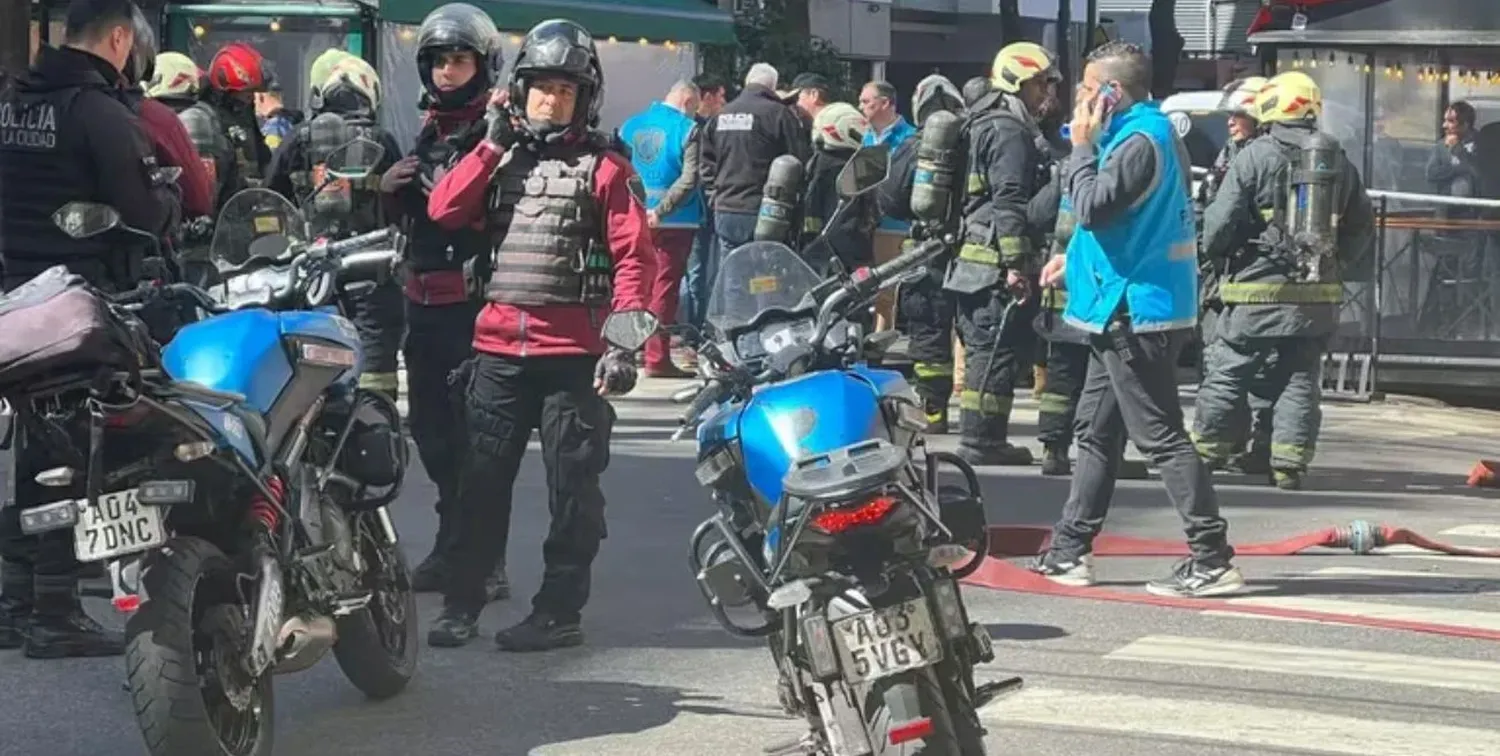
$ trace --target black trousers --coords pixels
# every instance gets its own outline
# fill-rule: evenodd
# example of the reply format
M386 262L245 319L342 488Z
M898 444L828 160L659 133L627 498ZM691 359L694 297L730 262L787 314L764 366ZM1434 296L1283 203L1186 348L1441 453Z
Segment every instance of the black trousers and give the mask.
M1086 380L1077 411L1078 460L1073 474L1071 491L1053 535L1051 551L1065 561L1091 552L1094 537L1101 531L1112 499L1124 441L1127 435L1160 471L1166 492L1182 518L1194 561L1212 568L1228 563L1234 553L1227 541L1227 524L1221 515L1208 470L1197 453L1187 431L1175 379L1177 357L1188 338L1189 330L1128 335L1125 350L1109 335L1094 337Z
M35 475L51 466L47 449L38 443L27 443L17 428L16 456L14 460L15 500L10 506L0 507L0 570L17 574L29 572L38 577L52 577L74 579L81 567L75 556L72 528L52 531L38 535L26 535L21 530L19 513L24 509L83 495L81 484L72 489L47 489L34 482ZM7 449L0 453L10 454L12 450Z
M435 551L442 556L452 549L453 511L459 501L459 480L468 445L465 420L465 386L458 384L453 375L472 354L473 331L479 308L473 301L444 305L424 305L407 301L408 336L403 349L407 373L408 405L408 424L425 471L438 489L437 511L439 522Z
M1039 414L1038 423L1038 440L1045 446L1066 450L1072 445L1077 408L1087 374L1091 353L1090 346L1064 341L1049 341L1040 345L1045 355L1046 381L1044 389L1037 397Z
M544 577L532 608L563 620L576 621L589 596L591 565L606 534L601 476L609 462L609 441L615 414L611 405L596 393L593 385L596 356L513 357L482 354L475 355L467 395L469 451L460 482L460 506L456 515L453 570L444 603L451 609L477 614L485 604L484 579L505 554L511 517L513 486L533 428L539 429L547 481L551 526L543 545Z
M898 307L905 319L909 338L908 355L913 362L913 371L916 379L914 388L923 400L930 420L940 419L946 413L954 388L953 332L956 308L955 295L943 289L940 270L913 283L903 285L900 289Z
M965 349L965 381L960 396L961 418L961 443L976 449L1003 447L1008 443L1009 420L1020 370L1031 368L1037 337L1032 323L1037 311L1036 296L1019 305L1007 316L1006 307L1011 301L1010 295L998 286L980 292L957 295L958 330Z
M375 285L356 285L343 293L343 306L348 316L355 324L360 334L364 358L360 381L362 387L385 392L395 398L399 389L398 358L405 332L405 313L407 299L400 285L393 277Z

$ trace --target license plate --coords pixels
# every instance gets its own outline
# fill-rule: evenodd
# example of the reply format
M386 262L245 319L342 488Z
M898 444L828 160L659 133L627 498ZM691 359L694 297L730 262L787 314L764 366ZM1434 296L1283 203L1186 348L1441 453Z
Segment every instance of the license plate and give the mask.
M920 598L907 602L835 621L832 625L846 680L851 683L867 682L914 669L930 666L942 660L943 652L925 600Z
M76 557L83 562L99 561L158 547L165 541L162 508L139 504L135 489L101 495L97 507L84 507L79 513L79 519L74 528Z

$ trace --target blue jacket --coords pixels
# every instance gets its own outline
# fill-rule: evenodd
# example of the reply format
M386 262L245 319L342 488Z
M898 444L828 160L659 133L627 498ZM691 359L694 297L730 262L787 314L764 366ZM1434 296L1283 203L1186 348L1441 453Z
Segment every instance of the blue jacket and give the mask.
M1136 332L1164 331L1192 327L1198 317L1198 276L1194 217L1186 181L1174 141L1174 129L1156 102L1141 102L1114 116L1101 138L1097 167L1104 167L1114 149L1134 134L1144 134L1156 145L1160 158L1160 173L1149 192L1121 216L1096 229L1078 226L1068 247L1064 282L1068 293L1064 317L1067 322L1092 333L1102 333L1123 300Z
M646 193L648 210L654 210L672 185L681 177L684 167L684 152L697 124L694 118L658 100L641 113L628 119L619 130L621 139L630 147L632 164L641 178ZM660 227L697 228L703 223L703 194L695 188L672 212L660 219Z
M887 144L892 154L906 141L915 137L918 130L902 116L898 116L896 121L889 126L884 132L878 132L873 127L865 134L863 145L870 146L881 144ZM881 230L908 233L911 223L888 217L883 217L877 227Z

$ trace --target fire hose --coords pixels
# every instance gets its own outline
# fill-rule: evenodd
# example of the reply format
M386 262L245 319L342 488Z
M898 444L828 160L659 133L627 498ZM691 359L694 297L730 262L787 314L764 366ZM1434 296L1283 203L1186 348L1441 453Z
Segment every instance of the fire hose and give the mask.
M1005 559L1043 554L1050 543L1051 529L1045 526L1003 525L989 527L989 557L964 581L974 586L1031 594L1043 594L1164 607L1211 610L1266 617L1363 626L1486 640L1500 641L1500 629L1483 628L1242 603L1229 599L1174 598L1095 587L1064 586ZM1500 559L1500 549L1462 547L1435 541L1408 529L1356 520L1348 525L1303 534L1272 542L1235 545L1236 555L1248 557L1292 556L1319 549L1349 549L1354 555L1373 555L1376 549L1389 546L1409 546L1443 555ZM1098 557L1185 557L1191 553L1184 542L1102 533L1094 540L1092 554Z

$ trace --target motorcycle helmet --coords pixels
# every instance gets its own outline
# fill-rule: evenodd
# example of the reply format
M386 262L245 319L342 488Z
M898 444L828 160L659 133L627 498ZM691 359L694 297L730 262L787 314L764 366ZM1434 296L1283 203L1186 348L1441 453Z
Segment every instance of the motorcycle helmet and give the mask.
M924 78L917 84L912 97L912 112L915 124L920 128L933 113L940 111L959 113L964 109L964 99L960 90L947 78L939 74L933 74Z
M812 140L815 147L825 150L856 150L862 145L866 134L870 128L869 121L851 104L840 102L828 104L814 119L812 132Z
M557 19L540 22L527 33L510 74L509 84L510 106L518 118L535 137L555 142L569 134L580 135L587 129L597 125L603 98L603 74L592 35L581 26L571 21ZM559 127L553 124L531 124L525 117L528 90L532 79L552 76L562 77L577 85L578 91L571 123Z
M993 61L991 73L991 83L994 88L1009 94L1018 93L1025 82L1039 75L1060 81L1060 74L1056 69L1052 54L1040 45L1030 42L1017 42L1006 46L999 51Z
M177 52L164 52L155 57L153 71L147 82L146 93L148 97L159 99L195 99L201 92L203 72L187 55Z
M336 63L332 68L327 79L319 86L320 110L341 113L364 113L372 117L377 113L381 100L381 83L377 72L367 61L350 55Z
M126 64L123 74L132 86L152 80L158 50L155 30L139 7L132 5L132 23L134 34L134 43L131 55Z
M1259 91L1253 102L1251 115L1262 124L1315 120L1321 116L1323 104L1321 89L1311 77L1298 71L1292 71L1275 76Z
M226 45L215 54L208 68L208 84L217 91L230 93L266 91L272 79L270 63L254 48L246 43L235 42Z
M425 90L424 95L427 105L443 109L459 108L467 105L499 83L504 61L498 30L489 15L475 6L465 3L449 3L434 10L424 18L417 35L418 72ZM476 56L476 75L463 86L451 91L440 90L433 82L432 69L441 54L467 50Z

